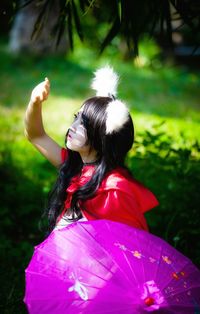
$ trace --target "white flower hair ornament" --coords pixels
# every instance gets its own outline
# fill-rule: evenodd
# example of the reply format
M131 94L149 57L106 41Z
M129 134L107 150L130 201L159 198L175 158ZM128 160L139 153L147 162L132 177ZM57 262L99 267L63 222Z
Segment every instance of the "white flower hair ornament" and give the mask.
M119 77L110 66L106 66L99 69L94 73L94 77L91 85L92 89L96 91L96 96L105 97L111 97L112 99L108 105L106 111L107 116L106 123L106 134L111 134L111 133L119 131L127 121L129 117L129 111L126 105L121 101L115 98L117 94L117 90L119 79Z

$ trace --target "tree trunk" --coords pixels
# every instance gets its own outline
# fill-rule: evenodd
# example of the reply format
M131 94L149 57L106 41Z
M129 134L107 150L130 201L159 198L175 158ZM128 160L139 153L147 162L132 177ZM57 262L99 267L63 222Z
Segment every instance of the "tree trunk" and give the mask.
M30 3L30 4L19 10L15 17L15 19L11 30L10 37L9 45L10 51L16 54L22 53L27 53L39 55L56 54L64 54L68 51L69 47L68 39L67 35L66 28L58 46L56 43L57 37L52 35L52 31L56 24L60 14L59 1L55 0L51 8L48 9L48 15L45 9L44 23L44 27L42 27L40 32L35 34L38 36L33 36L34 38L32 40L33 31L38 17L41 11L44 1L34 1ZM21 5L23 4L24 0L21 0Z

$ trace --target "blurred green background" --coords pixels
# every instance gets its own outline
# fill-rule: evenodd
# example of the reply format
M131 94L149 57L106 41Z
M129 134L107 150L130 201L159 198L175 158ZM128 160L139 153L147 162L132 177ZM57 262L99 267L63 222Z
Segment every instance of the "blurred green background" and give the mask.
M161 204L146 215L151 232L163 238L192 260L195 265L200 266L200 219L199 196L200 170L200 144L199 140L200 128L200 71L196 65L192 67L183 62L178 64L170 55L162 59L162 50L153 39L143 38L140 45L140 54L136 59L130 58L126 60L118 48L116 39L106 50L103 55L99 56L95 48L92 48L91 41L83 45L75 35L75 50L64 56L32 56L27 54L13 55L8 50L8 37L2 35L0 43L0 58L1 62L0 73L0 181L1 201L0 216L1 226L0 230L1 262L0 274L1 286L0 313L27 313L23 304L24 286L24 271L33 253L33 247L44 239L45 229L40 227L40 221L47 199L48 194L57 175L57 171L38 153L24 137L23 119L32 88L47 76L51 82L51 93L49 99L45 102L43 107L45 127L48 133L62 145L64 145L64 135L73 118L74 114L86 98L93 95L90 86L93 71L98 67L110 63L121 76L118 96L128 103L136 129L135 143L127 158L127 163L135 178L141 181L154 192Z

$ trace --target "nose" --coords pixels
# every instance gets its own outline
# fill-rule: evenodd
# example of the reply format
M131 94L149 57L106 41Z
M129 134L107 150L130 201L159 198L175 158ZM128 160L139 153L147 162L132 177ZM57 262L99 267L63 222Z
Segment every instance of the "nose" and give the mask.
M73 132L76 132L77 126L78 125L77 121L74 121L71 125L69 129Z
M75 129L73 125L72 125L68 128L73 132L75 132Z

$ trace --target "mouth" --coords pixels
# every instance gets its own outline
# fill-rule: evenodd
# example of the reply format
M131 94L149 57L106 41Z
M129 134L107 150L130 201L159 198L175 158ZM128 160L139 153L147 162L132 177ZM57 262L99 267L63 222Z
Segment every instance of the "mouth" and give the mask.
M69 133L67 136L67 140L70 140L72 137Z

